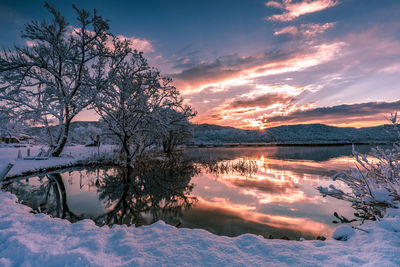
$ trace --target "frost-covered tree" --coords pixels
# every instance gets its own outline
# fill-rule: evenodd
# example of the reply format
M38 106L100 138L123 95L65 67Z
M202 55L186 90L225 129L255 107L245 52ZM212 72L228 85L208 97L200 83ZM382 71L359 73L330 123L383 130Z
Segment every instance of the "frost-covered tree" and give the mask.
M13 50L5 50L0 55L0 100L2 105L12 110L20 116L33 120L40 125L49 126L53 122L57 125L57 132L53 138L49 138L50 142L50 149L48 154L52 156L59 156L66 144L71 122L78 113L89 106L92 102L95 92L96 77L99 73L94 70L102 58L110 54L106 45L111 36L107 33L109 28L108 24L96 11L90 12L73 7L77 15L77 21L76 25L69 24L59 11L46 3L45 6L52 16L51 20L33 21L26 26L21 36L27 40L25 47L15 46Z
M27 127L26 123L16 116L13 115L11 111L7 110L2 107L0 107L0 137L9 138L11 139L14 136L18 136L24 133L24 131Z
M189 140L193 138L193 130L188 120L197 114L192 110L190 106L182 105L184 106L179 106L179 110L169 108L161 110L159 118L159 124L156 128L159 134L159 141L165 153L170 153L179 145L184 143Z
M339 172L332 179L343 182L350 190L343 190L331 185L328 187L319 187L318 190L325 196L329 196L351 202L352 207L357 210L356 216L363 219L374 220L384 216L387 208L400 208L400 144L394 143L391 149L384 149L379 147L373 148L369 154L360 154L353 149L353 154L356 161L356 167L351 169L347 172ZM397 114L392 116L392 121L397 130Z
M102 129L94 126L90 126L84 127L85 126L81 126L76 128L71 131L70 140L72 143L81 144L87 144L97 142L97 136L101 135L103 131Z
M145 151L145 149L157 143L162 128L163 120L163 114L166 110L171 109L179 110L183 108L183 102L178 91L171 83L171 79L162 76L159 71L154 68L150 67L147 61L141 52L133 51L128 50L129 45L125 45L120 42L116 42L113 51L117 51L115 56L108 59L104 64L103 69L107 69L108 73L102 78L109 82L98 81L98 91L94 107L97 112L108 126L109 130L117 137L120 148L121 161L128 167L133 159ZM119 62L118 67L115 66L115 62ZM125 44L129 44L126 40Z

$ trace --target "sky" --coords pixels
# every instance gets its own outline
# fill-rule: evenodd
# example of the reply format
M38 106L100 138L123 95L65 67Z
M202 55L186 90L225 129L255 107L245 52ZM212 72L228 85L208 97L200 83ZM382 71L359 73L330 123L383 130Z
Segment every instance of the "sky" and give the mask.
M199 113L192 122L256 129L292 124L317 123L339 126L363 127L385 124L389 113L400 110L400 0L279 0L273 1L249 0L198 0L88 1L48 1L60 10L71 24L77 23L72 4L85 9L97 9L98 13L109 20L111 33L130 39L137 49L143 51L151 64L159 69L164 75L172 77L183 98ZM20 35L26 23L49 17L41 1L16 1L0 0L0 47L6 47L30 45ZM98 118L89 110L79 115L77 120L94 120Z

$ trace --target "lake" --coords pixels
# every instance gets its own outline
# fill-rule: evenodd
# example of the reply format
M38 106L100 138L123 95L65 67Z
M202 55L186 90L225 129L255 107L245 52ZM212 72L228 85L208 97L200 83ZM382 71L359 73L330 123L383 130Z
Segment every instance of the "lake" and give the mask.
M354 212L349 203L320 195L316 188L321 185L328 186L331 182L332 170L340 171L354 165L351 146L305 147L276 146L266 147L208 148L189 149L168 159L155 159L138 164L132 173L112 167L74 168L17 179L4 185L2 190L14 193L22 203L32 207L34 213L46 213L54 217L64 218L73 222L88 218L93 219L97 225L125 224L138 226L151 224L161 219L172 225L184 228L201 228L218 235L233 236L249 233L261 235L267 238L280 238L284 236L294 239L304 238L313 240L317 235L329 236L337 225L332 222L336 219L332 213L337 212L349 219L354 218ZM357 150L363 152L369 151L370 146L360 146Z

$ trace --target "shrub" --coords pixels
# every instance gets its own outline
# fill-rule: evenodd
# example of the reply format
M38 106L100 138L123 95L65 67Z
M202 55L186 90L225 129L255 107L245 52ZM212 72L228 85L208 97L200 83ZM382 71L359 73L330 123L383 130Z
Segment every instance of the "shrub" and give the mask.
M400 208L400 147L399 143L394 143L391 149L384 149L380 147L373 148L368 154L363 154L356 152L353 145L353 154L356 161L356 168L351 168L346 172L339 172L333 176L333 180L342 181L351 191L346 192L331 185L328 187L317 187L323 196L329 196L351 202L351 206L358 211L354 214L363 220L374 220L384 217L387 208ZM392 114L391 120L397 131L397 114Z

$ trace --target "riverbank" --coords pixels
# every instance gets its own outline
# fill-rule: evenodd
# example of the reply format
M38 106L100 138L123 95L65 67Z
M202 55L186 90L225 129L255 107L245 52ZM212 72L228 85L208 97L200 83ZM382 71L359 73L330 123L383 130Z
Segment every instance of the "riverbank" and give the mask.
M60 157L54 157L43 160L33 160L31 159L27 160L23 158L27 156L29 148L31 155L37 155L40 151L42 147L40 146L14 147L0 147L0 170L10 162L13 161L14 165L5 178L13 178L13 177L29 175L45 171L51 171L76 166L90 165L94 162L101 162L106 163L105 161L109 160L107 157L113 154L115 146L109 145L103 145L99 147L86 147L82 145L78 146L66 146ZM21 158L17 157L20 152Z

